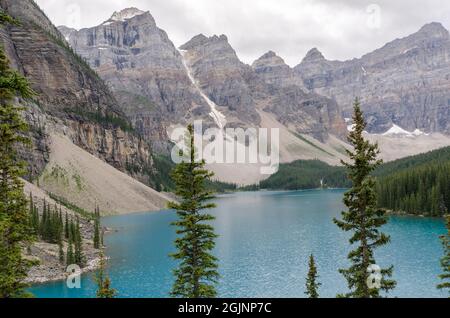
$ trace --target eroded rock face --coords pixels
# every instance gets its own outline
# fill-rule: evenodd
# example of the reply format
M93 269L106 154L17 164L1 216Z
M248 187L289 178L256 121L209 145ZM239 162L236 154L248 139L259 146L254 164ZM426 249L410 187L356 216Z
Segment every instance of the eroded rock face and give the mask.
M203 92L216 104L225 108L228 113L244 122L248 123L259 124L260 120L259 116L256 111L256 107L255 90L252 86L251 80L254 75L250 67L240 61L225 35L207 37L202 34L196 36L179 48L186 51L188 66Z
M269 51L253 63L252 67L258 76L267 84L270 97L265 110L275 114L280 122L297 132L311 135L320 140L325 140L330 133L344 139L347 133L344 121L341 116L340 109L335 101L311 92L306 92L303 86L303 82L298 79L291 68L282 59L273 52Z
M163 30L159 29L150 13L133 8L129 8L113 14L111 18L98 26L78 31L64 27L59 28L75 51L88 61L89 63L108 84L114 93L123 110L132 121L136 128L143 137L156 143L168 139L164 132L166 127L171 123L184 124L192 112L208 114L208 108L205 102L197 92L187 75L180 54Z
M59 32L33 2L28 0L0 0L1 8L20 21L20 26L8 26L0 30L3 46L11 62L11 66L17 69L27 77L37 94L29 104L24 115L31 127L32 148L24 151L23 156L29 161L30 177L38 175L44 167L48 159L46 129L54 123L65 126L75 143L91 153L108 162L122 171L126 171L127 160L131 160L144 170L151 164L149 146L141 141L139 137L126 129L129 124L117 101L101 78L78 56L69 47Z
M360 58L342 62L326 60L317 49L312 49L295 69L296 76L303 81L305 86L312 91L335 99L343 109L346 117L350 117L352 102L355 97L360 96L368 124L368 131L377 133L384 132L390 128L394 123L409 131L417 129L427 132L440 132L450 134L450 39L448 31L439 23L430 23L421 28L418 32L404 38L395 40L376 50Z

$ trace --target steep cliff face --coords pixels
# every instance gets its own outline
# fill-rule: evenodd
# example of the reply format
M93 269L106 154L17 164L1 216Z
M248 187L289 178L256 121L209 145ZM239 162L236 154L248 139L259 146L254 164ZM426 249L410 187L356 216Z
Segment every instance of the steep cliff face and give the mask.
M208 114L208 107L191 82L187 74L180 54L163 30L159 29L150 13L133 8L129 8L113 14L111 18L98 26L78 31L64 27L59 28L75 51L88 61L90 65L109 85L119 102L123 110L131 120L138 131L145 139L150 140L157 144L166 140L165 127L172 123L183 124L192 113L197 114Z
M357 95L361 98L368 122L368 131L377 133L385 132L395 124L409 131L417 129L427 132L439 132L450 133L450 39L448 31L439 23L431 23L422 27L418 32L404 38L392 41L381 48L360 58L342 62L326 60L317 49L312 49L295 69L296 76L301 79L309 90L335 99L343 109L346 117L350 117L352 101Z
M32 152L26 156L32 168L30 175L35 176L41 172L48 158L46 151L48 145L47 130L54 126L64 126L74 142L93 154L101 158L122 170L126 170L127 162L133 161L143 169L150 169L149 147L130 131L130 125L115 99L103 81L67 44L59 32L31 0L1 0L0 5L6 12L20 21L20 25L6 27L0 30L3 45L14 67L18 69L27 77L37 94L29 106L25 115L29 122L34 143ZM139 172L138 176L143 177Z
M164 31L158 28L151 14L132 7L113 14L110 19L95 27L83 29L79 31L62 26L58 28L70 44L109 85L127 116L144 139L151 141L160 152L167 138L166 131L169 126L175 124L183 124L193 118L201 118L207 121L207 125L221 125L221 121L232 127L258 126L262 122L257 110L262 109L275 113L279 120L294 127L296 131L310 134L322 140L330 133L342 137L345 133L345 126L335 103L315 94L306 94L302 89L303 81L298 79L288 65L272 51L254 63L253 67L241 62L225 35L207 37L201 34L194 37L177 50Z
M207 37L202 34L196 36L179 48L186 51L185 55L188 66L191 70L193 76L197 81L199 86L212 101L219 106L224 107L226 112L231 116L237 118L246 123L259 124L260 120L259 116L256 111L256 105L257 101L255 95L258 92L252 88L251 84L253 73L250 67L240 61L225 35Z
M313 136L317 139L322 141L326 140L328 135L332 134L344 139L347 133L345 123L341 115L340 109L335 101L311 92L305 92L301 82L295 75L292 69L285 63L281 57L277 56L274 52L270 51L259 58L252 64L252 68L256 73L269 87L268 91L271 96L270 101L264 109L276 115L279 121L295 131Z

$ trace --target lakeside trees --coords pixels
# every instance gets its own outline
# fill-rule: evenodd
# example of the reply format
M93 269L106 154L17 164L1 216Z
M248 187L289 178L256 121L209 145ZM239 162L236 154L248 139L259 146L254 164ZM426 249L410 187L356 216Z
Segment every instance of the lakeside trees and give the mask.
M445 160L433 160L422 164L418 166L399 171L380 178L377 183L378 202L379 206L397 211L401 211L410 214L424 214L430 216L444 216L450 211L450 157Z
M307 277L306 282L306 290L305 294L310 298L319 298L318 289L322 283L317 282L318 278L317 269L315 262L314 257L311 253L309 260L309 268Z
M78 217L69 219L67 212L63 218L61 208L53 207L44 200L43 203L42 213L39 213L39 209L35 203L31 194L30 193L29 223L36 238L48 243L54 244L58 244L59 256L60 261L62 264L66 263L67 265L74 264L81 266L83 266L85 262L82 243L83 242L80 225ZM66 253L64 253L64 239L68 241L67 246Z
M94 248L99 249L101 244L100 229L100 211L98 205L95 209L94 218L94 235L93 242Z
M450 295L450 216L449 214L446 218L447 233L446 234L441 236L441 239L444 251L444 255L441 260L441 265L443 272L439 277L442 281L437 287L439 288L437 289L447 289Z
M205 161L196 161L193 126L189 124L186 138L189 149L189 158L188 162L183 161L176 166L172 173L172 177L176 187L175 194L180 198L180 202L170 202L168 207L177 210L178 220L172 223L177 229L177 234L182 235L175 240L177 252L171 255L175 260L179 261L178 268L174 270L175 280L171 293L174 297L199 298L216 297L215 285L219 276L217 270L218 266L216 257L211 254L211 250L214 248L216 235L212 226L206 222L214 220L213 216L201 211L214 208L215 204L211 202L214 197L212 192L206 188L205 182L211 178L213 174L204 169Z
M34 237L29 223L26 197L23 192L23 183L19 178L26 173L25 164L19 160L17 153L17 146L29 144L29 140L23 135L27 130L27 125L21 115L22 108L14 106L14 99L18 97L26 99L32 97L34 94L26 79L17 72L11 69L3 48L0 48L0 294L0 298L22 297L27 295L24 289L27 286L23 282L32 263L22 257L22 248L30 243ZM0 25L17 22L0 10Z
M349 209L342 212L342 220L334 219L335 224L344 231L349 231L353 234L349 240L350 244L357 244L357 248L348 254L348 258L351 262L351 266L346 269L340 269L339 272L346 278L350 292L340 296L360 298L379 297L380 289L386 292L395 287L395 281L386 279L392 275L393 267L385 269L380 269L381 278L380 285L375 288L371 288L368 283L369 275L369 266L376 264L373 253L374 249L387 244L391 238L378 229L388 221L384 210L377 208L377 202L375 188L375 179L369 174L382 162L376 158L379 152L377 144L372 144L363 138L363 132L366 126L358 99L356 99L354 105L354 112L353 116L354 130L349 133L348 141L354 147L354 151L346 150L351 162L342 162L347 169L353 186L344 196L344 203Z

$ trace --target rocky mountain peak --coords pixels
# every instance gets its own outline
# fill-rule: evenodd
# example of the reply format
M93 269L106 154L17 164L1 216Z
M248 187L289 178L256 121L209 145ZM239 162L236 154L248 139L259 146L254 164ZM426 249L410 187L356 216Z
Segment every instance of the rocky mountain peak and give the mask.
M318 61L325 60L324 56L323 55L318 49L314 47L308 51L306 55L302 61L302 63L307 62L316 62Z
M415 34L426 35L424 36L435 37L446 37L450 36L448 31L441 23L437 22L432 22L427 24L426 24Z
M151 24L151 25L156 27L156 23L152 15L147 11L143 11L139 9L132 7L131 8L127 8L120 11L115 11L110 18L101 24L101 26L105 26L110 25L114 23L124 23L136 19L134 18L145 16L146 20L146 22Z
M275 52L271 51L268 51L259 58L253 62L252 67L255 70L262 67L271 66L282 66L282 67L286 66L289 67L287 65L282 58L278 56Z
M136 16L144 14L145 12L141 10L134 7L129 7L131 8L126 8L120 11L115 11L109 20L115 21L119 21L123 22Z
M181 50L188 50L201 46L214 44L215 45L219 44L221 46L227 46L230 48L232 47L229 45L227 36L223 34L219 36L218 35L214 35L210 37L208 37L203 34L199 34L195 36L190 40L180 47Z

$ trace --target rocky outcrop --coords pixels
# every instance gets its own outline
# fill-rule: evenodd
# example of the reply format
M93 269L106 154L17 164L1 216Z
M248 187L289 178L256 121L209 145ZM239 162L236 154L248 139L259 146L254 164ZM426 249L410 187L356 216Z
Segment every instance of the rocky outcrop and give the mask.
M135 8L128 8L113 14L110 19L98 26L77 31L63 26L58 28L74 50L84 58L108 84L119 101L122 109L145 140L150 140L158 151L164 150L164 142L167 138L166 132L168 127L175 124L183 124L193 118L201 118L207 121L207 125L218 124L217 118L222 116L227 125L234 127L258 126L261 119L256 109L262 108L275 113L281 121L292 125L298 132L311 134L323 141L328 133L344 136L345 126L335 103L314 94L305 94L301 89L303 81L299 80L281 58L270 52L250 66L241 62L225 35L207 37L201 34L194 37L177 50L164 31L158 28L151 14ZM297 100L301 95L305 100Z
M282 59L273 52L269 51L258 59L252 64L252 68L261 79L267 84L270 97L264 109L276 115L279 121L293 130L301 133L310 135L321 141L326 140L328 135L332 134L344 140L347 133L345 123L341 115L340 109L335 101L311 92L305 92L301 81L298 80L293 71Z
M250 67L240 61L225 35L207 37L201 34L194 37L189 41L180 47L180 49L186 51L186 58L188 66L203 92L217 105L224 107L226 112L231 116L238 118L245 123L259 124L260 120L259 116L256 111L256 99L254 95L258 92L252 88L253 73Z
M439 23L431 23L424 26L416 33L401 39L397 39L374 51L360 58L346 61L329 61L316 49L310 50L301 63L294 68L296 76L300 79L309 90L335 99L343 109L345 117L350 117L352 102L355 97L360 96L368 124L368 131L376 133L385 132L395 124L409 131L419 130L427 132L437 132L450 133L450 79L448 75L450 71L450 39L448 31Z
M63 37L33 2L29 0L0 0L1 8L20 21L20 25L8 26L0 30L1 40L12 65L26 76L37 94L28 104L25 116L31 127L31 134L34 147L23 155L29 162L31 178L41 173L48 159L46 132L46 126L53 122L66 127L75 143L91 153L106 161L122 171L126 171L127 165L131 160L139 168L134 175L145 180L144 171L151 169L150 150L148 144L144 143L130 128L130 124L120 108L118 103L102 79L68 46Z
M182 124L193 114L208 114L209 109L204 100L198 93L188 77L180 54L163 30L159 29L150 13L133 8L129 8L113 14L111 18L100 25L78 31L64 27L59 28L75 51L88 61L90 65L108 84L118 100L123 110L131 121L138 132L147 140L151 140L157 147L167 139L165 128L171 124Z

